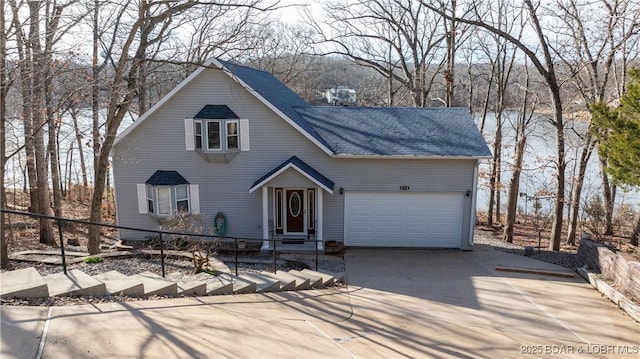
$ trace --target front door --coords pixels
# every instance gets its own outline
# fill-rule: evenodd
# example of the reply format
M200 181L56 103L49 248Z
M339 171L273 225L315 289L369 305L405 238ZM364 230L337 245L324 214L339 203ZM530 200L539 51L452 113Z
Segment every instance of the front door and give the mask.
M304 190L286 190L285 206L286 216L286 233L304 233L305 229Z

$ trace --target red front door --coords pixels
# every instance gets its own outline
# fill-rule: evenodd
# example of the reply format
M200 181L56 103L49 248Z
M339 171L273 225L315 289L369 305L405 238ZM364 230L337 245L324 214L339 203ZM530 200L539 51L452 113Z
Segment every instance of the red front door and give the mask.
M305 231L304 221L305 217L304 204L304 190L286 190L285 206L287 223L286 221L286 232L291 233L304 233Z

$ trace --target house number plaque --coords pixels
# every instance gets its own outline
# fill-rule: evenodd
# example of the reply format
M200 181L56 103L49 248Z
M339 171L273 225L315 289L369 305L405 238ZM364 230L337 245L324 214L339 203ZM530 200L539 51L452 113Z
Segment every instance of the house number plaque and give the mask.
M410 189L410 187L408 186L400 186L400 190L406 191Z

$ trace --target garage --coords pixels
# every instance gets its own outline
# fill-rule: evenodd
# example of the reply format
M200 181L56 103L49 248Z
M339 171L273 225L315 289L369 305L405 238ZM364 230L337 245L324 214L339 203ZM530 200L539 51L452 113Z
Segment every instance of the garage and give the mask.
M461 239L463 215L463 193L456 192L450 193L405 193L391 192L387 193L375 192L353 192L345 194L345 245L350 246L385 247L461 248Z

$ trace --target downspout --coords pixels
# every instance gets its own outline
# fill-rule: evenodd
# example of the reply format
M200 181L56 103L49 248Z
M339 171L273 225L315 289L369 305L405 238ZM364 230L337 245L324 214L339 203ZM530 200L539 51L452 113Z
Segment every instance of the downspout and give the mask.
M476 163L474 167L473 176L473 182L471 202L471 211L469 227L469 234L468 243L470 247L469 249L472 249L473 245L474 234L474 230L476 221L476 204L477 198L478 176L478 172L479 164L480 160L476 160Z

